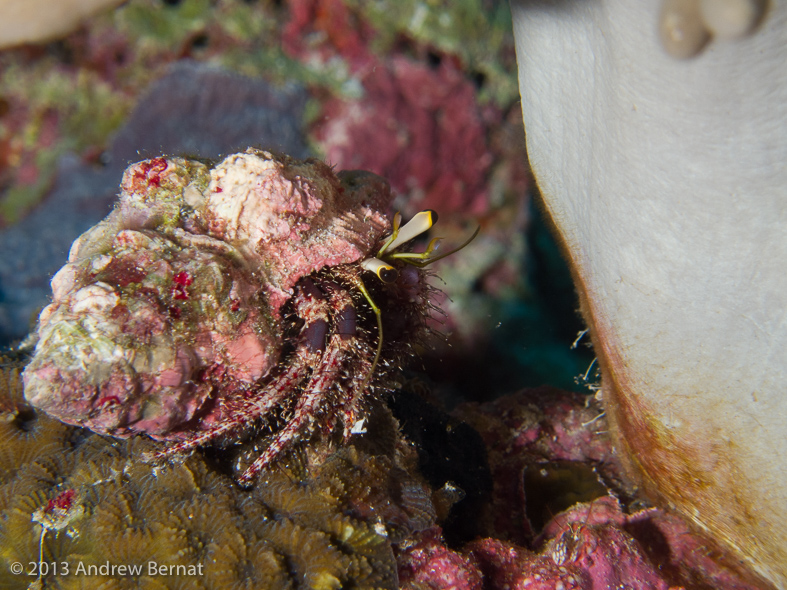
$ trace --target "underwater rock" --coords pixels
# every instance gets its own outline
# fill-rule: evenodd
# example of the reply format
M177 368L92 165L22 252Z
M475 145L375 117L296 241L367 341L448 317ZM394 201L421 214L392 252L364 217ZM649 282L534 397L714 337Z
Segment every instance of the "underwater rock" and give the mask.
M673 587L650 561L638 543L611 519L598 519L593 522L586 522L588 514L603 502L615 504L615 499L607 496L588 505L578 506L562 516L563 522L540 553L535 553L498 540L486 539L471 543L469 549L472 562L477 564L492 588L549 590L559 587L578 590L591 590L595 588L629 588L633 590L666 590Z
M487 530L496 536L522 545L528 545L539 531L538 523L543 523L575 502L591 500L597 496L606 494L606 488L612 487L625 496L632 497L635 491L627 487L612 446L607 435L603 411L593 398L546 387L522 391L484 404L466 403L457 407L452 415L473 427L482 437L486 445L494 486ZM599 477L607 485L598 491ZM527 477L531 472L540 476L533 481ZM541 498L548 498L550 502L542 502Z
M666 590L676 588L746 590L758 590L761 586L747 582L720 561L723 557L720 547L691 532L683 521L656 508L644 509L626 515L617 499L611 496L604 496L590 502L577 504L553 518L536 541L537 552L499 540L487 538L472 542L465 549L470 562L481 570L488 588L523 588L548 590L558 587L586 590L597 588L628 588L636 590Z
M696 590L755 590L761 587L739 575L741 563L726 562L721 548L694 532L682 519L659 508L647 507L637 490L616 479L620 472L597 400L545 387L524 391L484 404L463 404L454 413L475 425L487 444L494 488L490 514L480 509L476 517L485 528L484 535L458 549L448 547L438 525L418 532L394 547L402 589L448 590L458 588L495 590L572 588L585 590L622 587L643 590L691 589Z
M624 587L636 590L664 590L677 587L694 588L756 589L744 584L727 570L717 567L708 555L711 550L698 543L699 538L689 532L679 519L671 520L655 508L625 515L617 500L609 495L587 503L579 503L552 519L532 550L500 539L485 538L472 541L460 552L447 548L441 539L439 526L424 532L396 549L401 587L406 590L416 589L445 590L460 588L470 590L538 589L549 590L556 588L587 590ZM707 568L704 579L680 572L687 562L695 564L699 561ZM677 549L676 555L670 556L670 549Z
M442 540L440 527L434 527L421 534L415 541L402 545L397 553L397 561L399 568L399 578L402 590L481 590L488 587L479 568L464 556L458 552L446 547Z

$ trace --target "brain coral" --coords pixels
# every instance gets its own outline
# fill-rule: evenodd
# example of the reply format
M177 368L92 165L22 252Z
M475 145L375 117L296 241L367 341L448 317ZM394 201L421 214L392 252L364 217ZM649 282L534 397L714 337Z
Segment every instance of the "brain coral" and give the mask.
M146 439L114 440L56 422L25 403L20 378L21 362L2 357L0 377L0 588L193 588L197 589L270 588L396 588L398 583L391 542L405 531L432 525L429 514L423 522L407 516L407 508L388 501L397 485L418 503L428 499L427 492L395 461L392 444L388 454L376 454L349 447L316 462L304 452L293 454L288 465L272 469L251 493L235 487L230 476L217 470L216 462L196 453L180 465L154 466L138 460L156 444ZM40 577L12 574L11 564L38 562L40 553L43 562L56 563L61 572ZM140 568L138 573L121 575L106 568L123 564ZM162 575L161 567L182 566L181 575ZM149 562L155 562L158 569L151 575Z

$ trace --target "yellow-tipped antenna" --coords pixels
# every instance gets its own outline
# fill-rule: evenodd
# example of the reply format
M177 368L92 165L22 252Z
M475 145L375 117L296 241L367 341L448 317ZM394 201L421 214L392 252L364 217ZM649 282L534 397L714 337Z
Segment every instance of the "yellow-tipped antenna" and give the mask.
M392 232L391 234L384 243L378 252L378 257L382 255L390 246L391 243L397 238L402 218L401 213L397 211L394 216L392 224Z
M381 354L383 342L383 330L381 309L375 303L365 286L362 279L359 274L357 278L357 286L372 309L376 317L378 332L378 341L374 358L370 369L365 377L360 390L363 391L372 379Z

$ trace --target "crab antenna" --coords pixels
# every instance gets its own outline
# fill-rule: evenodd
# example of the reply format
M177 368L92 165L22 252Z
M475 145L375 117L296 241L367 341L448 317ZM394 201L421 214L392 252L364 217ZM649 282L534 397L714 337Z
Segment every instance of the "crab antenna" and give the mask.
M453 254L464 248L472 242L476 238L480 231L481 227L479 225L470 237L463 243L459 246L453 249L438 256L429 258L428 261L429 264L444 258Z
M481 228L479 226L467 240L459 246L438 256L432 257L428 257L429 251L427 251L426 255L422 260L410 259L410 257L393 255L394 258L400 258L406 263L417 267L422 268L432 263L451 255L464 248L468 245L476 238L479 233Z
M376 317L378 332L378 342L376 351L372 365L363 382L360 390L363 392L374 374L381 353L383 341L383 329L380 309L374 302L370 294L366 288L360 276L357 276L357 285L374 312Z
M403 226L399 228L398 233L392 234L393 240L385 243L378 253L379 258L387 251L393 251L399 246L409 241L428 230L437 222L438 218L437 213L431 210L425 210L418 213L408 222Z

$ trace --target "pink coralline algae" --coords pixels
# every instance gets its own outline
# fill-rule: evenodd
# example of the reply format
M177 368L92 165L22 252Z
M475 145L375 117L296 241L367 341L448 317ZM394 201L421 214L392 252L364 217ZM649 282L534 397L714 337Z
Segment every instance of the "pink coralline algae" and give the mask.
M362 64L368 64L372 59L368 45L376 33L364 22L359 20L342 0L294 0L288 3L290 18L282 33L282 46L287 53L304 61L327 61L336 54L340 55L356 67Z
M73 243L68 262L52 279L53 301L40 315L35 356L24 372L25 394L30 403L63 421L117 437L140 433L178 443L162 454L183 452L214 440L222 440L261 418L269 423L284 422L265 452L242 476L243 483L316 425L325 434L341 422L346 438L363 415L369 392L381 387L381 375L423 335L427 288L417 268L389 259L399 278L385 284L370 273L364 286L360 261L374 256L390 226L387 210L391 196L387 183L373 174L360 172L335 173L324 163L312 160L302 162L251 149L228 157L213 169L193 160L157 158L132 165L124 175L119 202L112 214ZM378 319L367 301L373 301L383 310Z
M755 590L759 587L746 582L735 573L735 566L718 561L720 555L712 543L693 532L677 517L654 507L625 514L617 498L607 495L587 503L580 503L553 518L536 541L538 553L494 538L473 541L465 550L469 560L483 573L487 588L546 590L590 590L602 588L624 588L634 590L684 590L691 589Z
M634 590L755 590L759 587L739 576L740 564L725 563L716 544L691 529L682 519L662 509L644 506L635 489L625 486L606 429L605 419L594 399L545 387L511 395L486 404L464 404L454 412L472 422L486 442L494 484L490 510L477 515L485 528L485 538L475 539L458 550L447 547L437 526L419 533L397 549L400 582L403 589L458 590L591 590L624 588ZM595 486L582 479L593 479Z
M621 487L624 479L609 438L605 435L606 425L601 407L595 400L549 387L521 391L486 404L466 403L457 408L455 415L474 427L484 439L495 484L489 517L495 535L523 545L529 544L542 524L574 502L591 499L599 494L598 473L607 484ZM546 501L537 503L532 487L543 489L553 481L559 482L570 480L564 485L571 494L562 499L563 490L539 493ZM546 473L548 477L541 479L540 473ZM589 476L581 473L590 470Z
M446 58L434 69L400 56L391 59L389 64L379 64L361 77L365 96L357 100L330 99L324 106L324 117L314 130L314 134L325 150L327 160L342 167L369 169L390 179L394 189L413 196L418 206L434 208L447 213L461 210L479 213L486 210L488 197L486 177L493 157L486 144L485 128L480 107L476 104L475 89L458 68Z
M437 590L481 590L485 587L481 571L461 553L451 550L442 543L439 527L434 527L421 534L419 538L400 547L397 559L399 566L398 572L400 584L402 589Z
M536 541L536 551L500 539L486 538L473 541L459 551L449 550L442 541L438 527L425 531L418 539L401 548L397 557L401 587L405 590L423 589L436 590L591 590L619 588L634 590L684 590L693 589L756 590L757 586L746 583L729 568L714 560L715 549L693 532L678 518L654 508L625 514L616 498L608 495L587 503L580 503L553 518Z
M494 588L549 590L562 587L566 590L590 590L598 588L627 588L633 590L667 590L672 587L649 559L637 541L623 529L626 519L614 498L606 496L591 503L578 505L560 516L560 521L551 523L549 540L541 552L535 553L491 538L472 543L469 549L470 559L476 563Z

